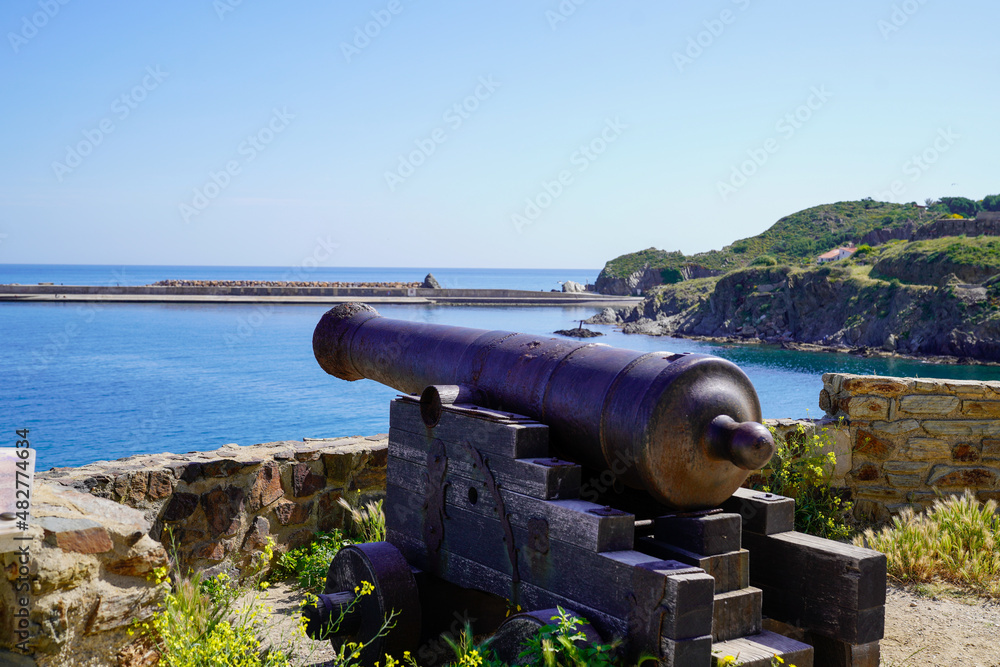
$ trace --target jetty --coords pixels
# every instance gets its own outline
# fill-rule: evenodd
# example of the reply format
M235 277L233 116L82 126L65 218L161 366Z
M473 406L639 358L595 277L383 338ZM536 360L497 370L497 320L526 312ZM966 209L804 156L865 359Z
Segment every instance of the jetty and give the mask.
M606 295L593 292L554 292L502 289L463 289L392 286L342 287L289 285L262 285L249 283L238 285L189 285L95 286L42 284L34 285L0 284L0 302L190 303L233 304L265 303L282 304L333 304L355 301L374 303L409 305L547 306L619 307L641 303L641 297Z

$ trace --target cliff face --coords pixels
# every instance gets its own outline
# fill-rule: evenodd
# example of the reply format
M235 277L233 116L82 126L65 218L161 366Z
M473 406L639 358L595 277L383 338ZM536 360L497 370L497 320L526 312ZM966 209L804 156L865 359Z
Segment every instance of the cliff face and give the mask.
M602 294L615 295L640 295L657 286L664 284L666 276L676 282L683 280L692 280L720 275L721 271L711 269L695 264L685 264L676 269L653 268L646 266L624 277L613 277L606 267L598 277L595 283L595 291Z
M624 277L613 277L609 276L606 269L601 272L595 283L595 290L601 294L630 296L639 295L651 288L663 283L660 270L651 268L647 266Z
M952 284L939 287L899 284L872 279L856 267L822 267L805 270L782 267L736 271L714 281L705 281L702 291L684 290L685 284L657 289L639 306L618 312L615 318L625 332L658 335L679 334L810 343L847 348L870 347L918 355L945 355L1000 361L1000 303L994 287ZM603 322L611 319L606 311Z

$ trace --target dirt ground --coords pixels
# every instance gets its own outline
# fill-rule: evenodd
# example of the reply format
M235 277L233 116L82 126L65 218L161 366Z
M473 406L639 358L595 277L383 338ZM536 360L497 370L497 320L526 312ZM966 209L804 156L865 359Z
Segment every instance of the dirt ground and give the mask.
M881 642L882 666L891 667L1000 667L1000 604L969 598L962 598L940 593L935 596L933 590L921 595L910 589L890 587L887 594L885 638ZM270 626L269 640L279 645L288 645L284 640L292 636L301 594L288 584L276 584L267 590L266 602L275 610L274 622ZM303 667L324 667L333 655L330 643L298 638L294 641L295 654L291 664Z
M973 598L958 598L946 595L929 596L916 594L913 590L890 587L887 593L885 636L881 644L882 665L893 667L927 666L944 667L1000 667L1000 604Z

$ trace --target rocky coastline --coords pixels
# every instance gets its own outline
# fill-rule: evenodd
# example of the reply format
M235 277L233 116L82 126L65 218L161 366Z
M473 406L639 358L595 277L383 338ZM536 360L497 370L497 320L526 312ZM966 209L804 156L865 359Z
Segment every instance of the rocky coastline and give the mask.
M846 352L859 355L911 358L938 363L967 363L994 364L1000 361L1000 322L997 317L998 300L992 284L965 284L953 275L945 277L939 285L911 285L873 279L853 266L798 269L787 267L748 268L717 278L687 281L650 290L640 305L605 309L586 323L619 325L624 333L681 337L718 342L768 344L804 351Z

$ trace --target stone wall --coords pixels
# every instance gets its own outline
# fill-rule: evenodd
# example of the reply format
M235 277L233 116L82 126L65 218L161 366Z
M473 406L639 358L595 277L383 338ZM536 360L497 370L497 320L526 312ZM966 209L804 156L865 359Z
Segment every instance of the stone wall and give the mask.
M225 569L239 571L273 536L278 553L309 542L315 532L344 527L345 511L337 502L342 497L355 506L384 496L387 435L308 442L287 441L244 447L229 445L207 453L141 455L74 468L58 468L36 474L29 543L30 615L30 647L37 665L142 665L145 651L128 637L127 630L133 619L149 617L160 598L148 575L174 552L180 565L213 574ZM24 543L0 544L0 560L7 576L0 586L0 664L18 664L7 650L18 641L15 636L16 584L19 572L17 548Z
M844 418L843 426L850 443L850 469L845 480L852 492L857 517L869 520L884 521L907 506L916 509L930 506L939 495L957 493L971 488L981 500L1000 499L1000 382L988 382L834 374L824 374L819 406L832 418Z

